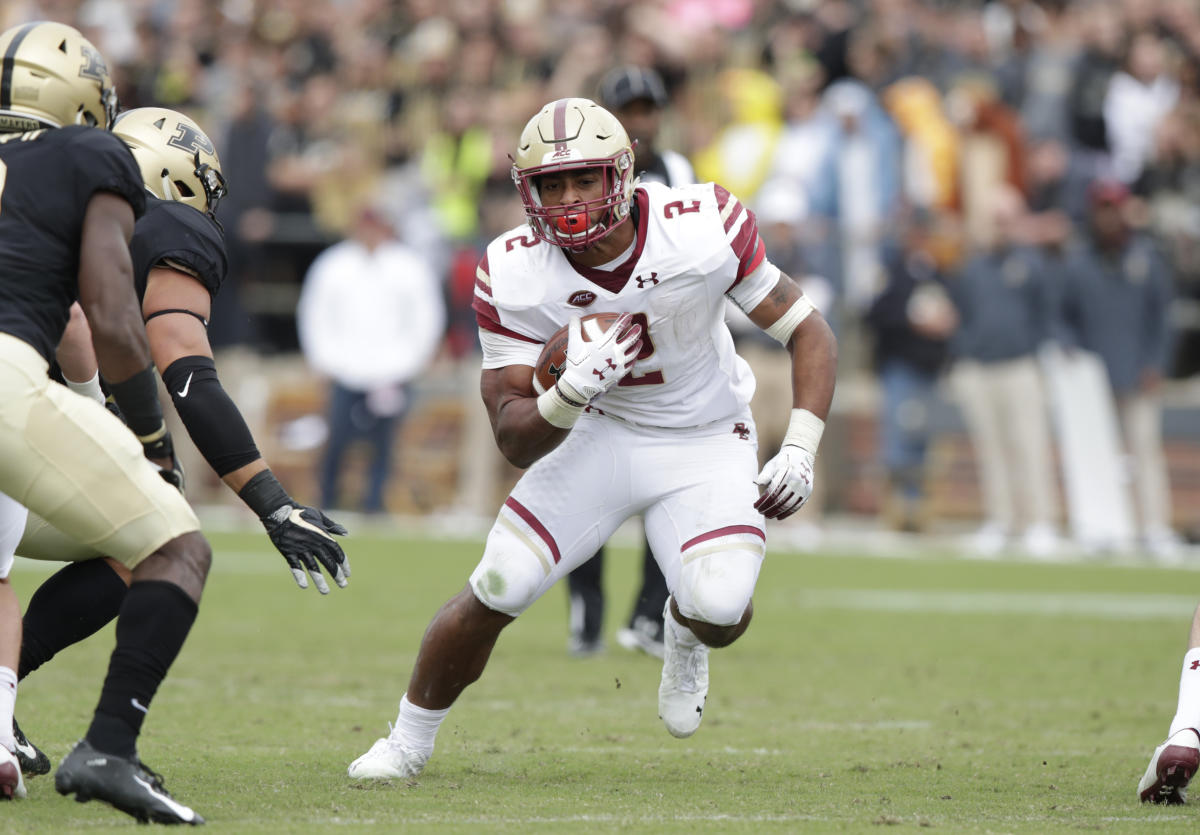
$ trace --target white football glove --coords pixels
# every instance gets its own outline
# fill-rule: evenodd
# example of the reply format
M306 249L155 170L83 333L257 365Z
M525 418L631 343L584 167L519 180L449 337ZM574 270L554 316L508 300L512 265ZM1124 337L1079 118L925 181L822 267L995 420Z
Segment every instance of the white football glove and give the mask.
M641 348L641 325L630 326L633 315L625 313L610 326L597 341L583 340L580 316L572 316L568 324L568 342L564 367L556 385L563 396L573 402L585 405L617 384L629 371Z
M765 489L762 495L753 506L768 519L784 519L800 509L813 492L815 455L799 446L785 444L775 456L767 462L755 480L756 484Z

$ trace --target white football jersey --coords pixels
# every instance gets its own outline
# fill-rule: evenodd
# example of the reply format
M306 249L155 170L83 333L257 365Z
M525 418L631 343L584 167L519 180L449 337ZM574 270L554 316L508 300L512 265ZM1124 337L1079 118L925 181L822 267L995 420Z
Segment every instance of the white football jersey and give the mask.
M650 182L635 190L636 240L631 255L610 272L573 264L560 248L535 239L524 225L493 239L478 267L474 303L486 369L517 365L534 366L544 343L572 316L606 312L631 313L643 329L643 346L629 376L592 403L590 409L644 426L671 428L695 427L745 415L756 384L748 366L736 353L725 319L726 295L747 312L757 306L776 284L780 271L767 261L754 215L722 187L711 182L674 188Z

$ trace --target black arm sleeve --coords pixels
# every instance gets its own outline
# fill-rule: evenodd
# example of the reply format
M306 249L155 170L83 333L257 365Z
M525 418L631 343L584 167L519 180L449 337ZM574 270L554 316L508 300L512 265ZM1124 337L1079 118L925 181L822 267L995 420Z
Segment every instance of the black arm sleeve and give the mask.
M248 426L236 406L221 386L212 358L200 356L190 356L177 359L163 372L163 381L167 387L177 412L195 445L216 473L223 476L261 457Z

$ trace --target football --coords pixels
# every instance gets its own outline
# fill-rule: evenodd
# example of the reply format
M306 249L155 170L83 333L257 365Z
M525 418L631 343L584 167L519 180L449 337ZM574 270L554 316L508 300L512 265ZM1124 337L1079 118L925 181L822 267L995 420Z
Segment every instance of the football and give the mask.
M545 344L535 367L533 377L533 388L540 395L554 385L566 359L566 354L568 339L568 326L564 325L555 332ZM621 315L614 313L595 313L581 317L581 329L584 340L589 341L600 337Z

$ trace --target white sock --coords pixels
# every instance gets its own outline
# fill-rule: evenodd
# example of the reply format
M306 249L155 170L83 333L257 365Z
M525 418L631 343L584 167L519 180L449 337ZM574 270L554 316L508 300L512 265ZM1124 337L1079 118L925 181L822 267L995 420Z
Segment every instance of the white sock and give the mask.
M696 636L692 630L677 621L673 612L668 605L665 621L665 628L672 630L674 637L674 642L676 646L687 649L691 649L701 644L700 639Z
M0 744L11 751L15 751L15 740L13 732L13 717L17 692L18 679L16 673L11 668L0 666Z
M438 730L450 709L430 710L413 705L404 694L400 703L398 716L392 733L399 736L405 744L419 752L428 754L432 752Z
M1189 650L1184 656L1179 691L1179 699L1176 714L1171 724L1167 738L1186 728L1200 728L1200 646Z

